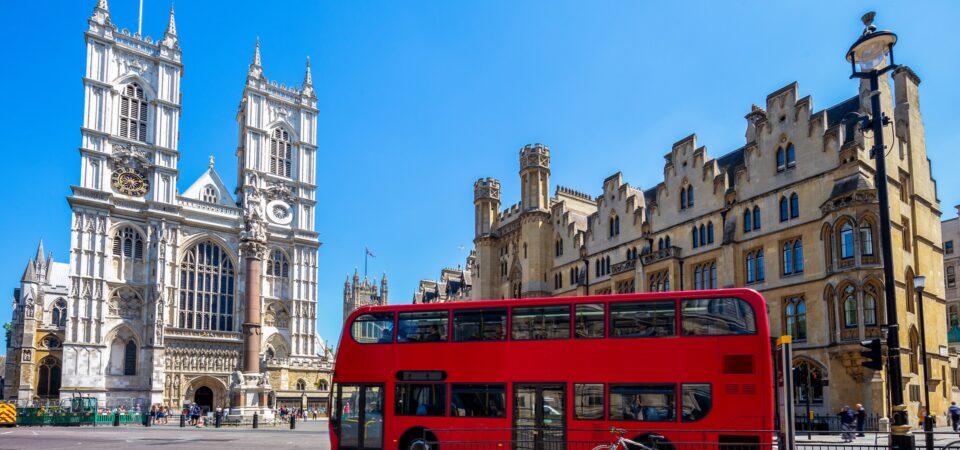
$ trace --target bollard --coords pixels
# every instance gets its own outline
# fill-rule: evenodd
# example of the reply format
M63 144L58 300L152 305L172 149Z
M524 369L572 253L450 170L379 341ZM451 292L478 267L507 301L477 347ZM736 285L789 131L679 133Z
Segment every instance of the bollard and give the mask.
M296 415L291 414L290 423L290 429L292 430L296 428Z
M220 411L216 411L215 416L215 428L220 428L221 426L221 417L222 415Z
M144 413L146 414L142 414L142 418L143 426L148 427L152 426L151 425L151 421L152 417L149 413Z
M120 423L120 415L119 411L116 411L114 415L113 426L118 427Z
M186 426L186 421L185 414L181 413L180 415L179 426L182 428Z
M252 428L254 428L254 429L258 428L259 422L259 418L258 413L255 412L253 416Z

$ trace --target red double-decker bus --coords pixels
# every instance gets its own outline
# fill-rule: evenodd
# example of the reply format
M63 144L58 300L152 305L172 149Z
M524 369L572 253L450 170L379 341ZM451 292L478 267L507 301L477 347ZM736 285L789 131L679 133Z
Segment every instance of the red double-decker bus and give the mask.
M573 448L568 443L611 442L610 427L629 430L628 437L642 443L659 436L678 449L686 442L769 446L773 427L773 398L770 341L764 299L755 291L743 289L465 302L359 308L347 318L337 354L331 403L330 435L333 449L411 449L455 447L457 442L497 442L492 448L537 449Z

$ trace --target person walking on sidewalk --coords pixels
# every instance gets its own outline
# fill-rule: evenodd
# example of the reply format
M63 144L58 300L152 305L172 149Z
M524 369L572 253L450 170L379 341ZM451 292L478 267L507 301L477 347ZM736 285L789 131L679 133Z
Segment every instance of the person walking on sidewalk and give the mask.
M850 407L846 404L838 415L841 427L843 443L853 442L854 438L853 426L856 419L854 414Z
M957 406L956 402L951 402L951 405L948 410L949 415L951 420L951 424L954 432L958 432L958 427L960 427L960 407Z
M856 419L857 421L856 426L857 432L857 436L861 437L865 436L864 432L867 415L866 411L862 404L857 404Z

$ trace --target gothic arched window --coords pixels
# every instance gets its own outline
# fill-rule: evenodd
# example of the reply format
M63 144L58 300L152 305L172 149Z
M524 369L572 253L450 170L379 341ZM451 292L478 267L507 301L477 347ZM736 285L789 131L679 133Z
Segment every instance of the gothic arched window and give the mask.
M707 243L711 243L711 245L714 241L714 227L712 222L708 222L707 227Z
M873 233L872 225L869 221L865 220L860 224L860 238L861 256L871 256L874 254Z
M54 304L52 308L52 325L61 328L65 327L66 320L67 316L66 311L66 303L63 299L58 299Z
M849 222L845 222L841 228L840 234L841 248L841 258L846 259L853 258L854 254L854 234L853 227Z
M147 129L147 102L142 88L136 83L131 83L126 86L121 93L120 108L120 128L119 132L120 136L126 138L142 142L146 142Z
M692 231L692 244L693 248L695 248L699 247L699 244L698 231L696 226L693 226Z
M680 208L682 209L686 209L687 207L687 203L686 188L682 188L680 192L680 199L681 203Z
M694 191L693 186L689 186L686 191L687 201L686 200L687 207L693 207L694 205Z
M786 151L786 166L789 168L796 166L795 148L792 143L788 145Z
M327 381L325 380L320 380L318 384L318 389L322 391L326 391L329 389L329 385Z
M753 229L758 231L761 227L761 221L760 210L758 206L753 207Z
M756 277L757 281L764 281L765 277L764 254L762 248L756 252Z
M699 233L700 243L701 245L705 245L707 241L706 240L706 235L705 228L703 224L702 223L699 227Z
M875 285L871 284L867 284L863 290L863 307L864 325L869 326L876 326L878 323L878 311L877 307L878 303L878 291Z
M233 331L234 291L235 272L228 255L218 244L208 240L197 244L186 252L180 266L179 316L178 324L180 328L188 328L206 330Z
M746 233L752 231L751 211L749 208L744 211L743 218L743 232Z
M138 355L136 343L131 339L126 344L124 348L123 374L128 376L132 375L136 375L137 369L137 363Z
M140 260L143 258L143 240L140 234L133 227L127 226L117 230L114 236L113 247L113 255Z
M56 358L52 356L48 356L41 361L38 370L37 396L43 397L58 398L61 384L61 368L60 361Z
M267 276L287 278L289 274L289 265L286 256L282 250L276 249L271 253L271 256L267 263Z
M216 189L212 186L206 186L203 190L201 198L202 201L210 203L218 203L218 197Z
M790 195L790 219L799 217L799 199L798 194L794 193Z
M784 311L785 321L785 333L791 335L796 340L804 340L807 338L806 311L805 302L802 297L798 297L787 300Z
M789 212L788 201L786 197L781 197L779 202L780 214L780 221L783 222L787 221L789 218Z
M785 153L784 149L781 147L777 149L776 154L777 171L780 172L786 170Z
M910 373L919 374L919 357L920 359L919 335L915 327L911 327L909 334L909 338L910 354L909 361Z
M270 141L270 156L269 169L270 173L283 177L290 178L291 174L292 160L292 146L290 141L288 132L280 128L276 128L273 132Z
M844 325L848 328L853 328L858 326L858 308L855 288L851 285L847 285L843 292Z
M299 379L296 383L296 390L301 391L305 391L306 389L306 383L303 379Z

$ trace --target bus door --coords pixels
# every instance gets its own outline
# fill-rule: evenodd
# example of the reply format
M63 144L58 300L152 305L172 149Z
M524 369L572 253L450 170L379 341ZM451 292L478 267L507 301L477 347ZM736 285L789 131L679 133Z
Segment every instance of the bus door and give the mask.
M335 394L335 404L332 418L336 420L334 428L338 436L340 450L383 450L384 400L384 390L382 385L358 384L338 384Z
M560 383L536 384L528 384L514 384L513 411L514 443L514 450L563 450L565 446L565 385Z

